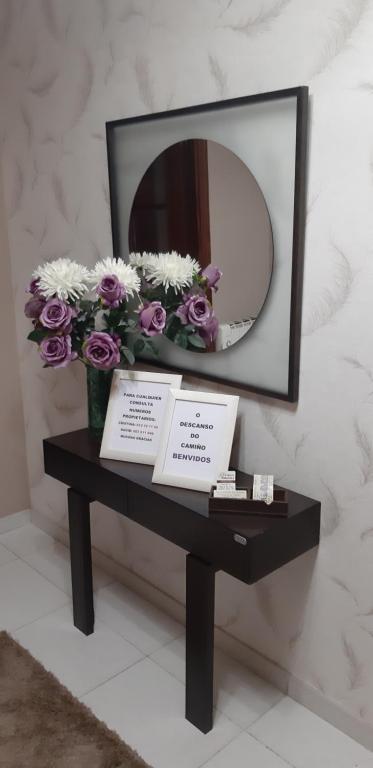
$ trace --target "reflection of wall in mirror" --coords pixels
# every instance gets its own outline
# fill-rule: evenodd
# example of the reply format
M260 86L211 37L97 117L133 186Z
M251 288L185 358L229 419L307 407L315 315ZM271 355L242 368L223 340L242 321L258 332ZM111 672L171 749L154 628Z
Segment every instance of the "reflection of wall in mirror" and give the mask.
M264 199L255 179L244 164L231 152L218 143L208 141L209 197L212 262L223 271L220 290L213 296L213 305L220 324L227 324L231 322L255 319L259 313L267 292L272 270L273 256L273 249L271 227L267 208ZM226 327L226 335L230 332Z

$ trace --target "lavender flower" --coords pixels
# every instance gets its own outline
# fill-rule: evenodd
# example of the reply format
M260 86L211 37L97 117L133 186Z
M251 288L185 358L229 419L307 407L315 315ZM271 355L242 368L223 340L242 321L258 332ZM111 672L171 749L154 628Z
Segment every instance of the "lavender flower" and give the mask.
M54 368L66 367L69 363L77 358L77 353L72 351L72 343L70 335L64 336L57 336L45 338L41 341L39 349L42 360L49 366L56 367Z
M108 275L103 277L96 290L104 305L111 308L118 308L121 302L127 295L125 287L119 280L117 276L113 274L114 275Z
M207 287L211 289L218 290L217 285L218 282L222 276L222 271L217 267L211 264L209 264L202 272L202 276L207 282Z
M142 332L148 336L154 336L160 334L164 329L166 322L166 311L162 306L160 301L146 302L143 308L140 312L139 317L139 322Z
M38 293L40 288L40 281L38 277L32 279L26 290L26 292L33 294L33 295Z
M183 325L191 324L199 327L203 327L210 321L212 313L211 305L204 295L196 294L184 295L184 303L179 306L175 314L181 321Z
M100 370L110 370L120 363L120 352L119 348L121 344L119 336L113 336L108 333L93 331L88 338L83 344L82 349L85 362Z
M209 320L204 327L199 328L199 333L205 342L207 346L213 343L216 339L218 333L219 325L218 319L212 310L211 315Z
M38 294L34 294L26 303L24 310L26 317L33 320L38 320L41 313L44 307L46 302L44 298Z
M52 298L47 301L43 308L39 319L44 327L50 330L61 331L69 333L71 330L71 323L76 314L72 307L60 299L56 298Z

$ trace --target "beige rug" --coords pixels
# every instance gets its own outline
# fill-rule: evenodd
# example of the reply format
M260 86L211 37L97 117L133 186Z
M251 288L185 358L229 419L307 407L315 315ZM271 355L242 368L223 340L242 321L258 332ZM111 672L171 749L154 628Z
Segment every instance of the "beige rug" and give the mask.
M76 699L24 649L5 632L0 633L0 768L146 768L146 763Z

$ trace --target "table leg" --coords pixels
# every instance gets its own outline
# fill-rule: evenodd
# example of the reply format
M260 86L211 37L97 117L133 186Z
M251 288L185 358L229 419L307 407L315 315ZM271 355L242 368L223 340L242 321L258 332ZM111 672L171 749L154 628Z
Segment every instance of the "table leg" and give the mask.
M215 568L209 564L189 553L186 559L186 718L205 734L212 729L213 719L213 665L214 643L214 612L215 590Z
M71 568L74 625L86 635L93 633L94 627L94 619L91 548L90 521L90 500L85 496L71 488L68 491L68 501Z

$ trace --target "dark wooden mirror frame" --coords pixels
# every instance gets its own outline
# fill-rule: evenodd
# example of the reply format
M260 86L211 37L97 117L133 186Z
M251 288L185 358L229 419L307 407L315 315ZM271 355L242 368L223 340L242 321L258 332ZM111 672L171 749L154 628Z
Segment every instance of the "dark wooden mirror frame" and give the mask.
M296 99L295 175L294 182L293 232L292 243L291 294L289 344L288 385L286 394L273 389L254 386L245 382L239 382L224 377L174 366L159 360L146 358L147 362L153 366L216 382L234 388L290 402L297 402L299 393L299 375L304 246L306 189L306 169L308 122L308 87L302 86L293 88L285 89L161 112L114 120L107 122L106 129L113 250L114 258L121 256L120 247L119 209L115 179L116 172L114 158L114 132L117 127L161 119L201 113L258 103L292 98ZM240 352L240 345L236 344L235 348Z

